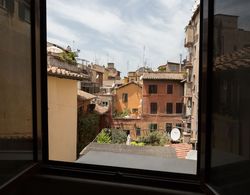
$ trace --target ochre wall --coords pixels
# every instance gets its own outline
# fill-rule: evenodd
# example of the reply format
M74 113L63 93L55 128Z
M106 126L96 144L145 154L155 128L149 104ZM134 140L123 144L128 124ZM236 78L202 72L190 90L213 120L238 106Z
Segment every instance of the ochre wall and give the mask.
M77 133L77 81L48 76L48 109L49 143L49 160L69 161L71 162L76 160L76 155Z
M131 112L132 114L132 109L135 108L140 112L140 101L142 97L142 88L136 84L132 83L117 89L116 92L116 98L115 109L118 113L124 111L125 109L129 109ZM123 93L127 93L128 95L128 102L126 102L126 103L122 101L122 95Z

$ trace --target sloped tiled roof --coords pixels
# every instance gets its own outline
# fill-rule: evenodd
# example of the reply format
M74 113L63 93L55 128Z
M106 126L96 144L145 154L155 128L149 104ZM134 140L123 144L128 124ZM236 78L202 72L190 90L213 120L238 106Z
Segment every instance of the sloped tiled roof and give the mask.
M230 70L246 68L250 68L250 47L246 47L236 51L232 52L228 54L220 56L215 59L214 64L213 70Z
M70 79L75 80L83 80L85 77L85 75L83 74L70 71L63 68L61 68L54 66L48 65L47 70L48 75L57 77L62 78Z
M82 100L88 100L96 98L97 96L94 95L81 90L78 90L78 97Z
M128 84L123 84L123 85L117 88L117 90L126 86L131 85L129 84L134 84L142 88L141 84L140 84L137 82L131 81L133 82L126 83Z
M158 72L154 72L150 73L144 73L142 79L145 80L183 80L184 78L184 77L183 73L174 73Z
M104 80L103 82L103 86L106 87L112 87L114 83L115 84L119 84L117 85L123 84L123 81L121 80Z
M178 158L182 158L184 159L187 155L188 152L192 149L192 145L190 144L185 143L181 143L179 144L172 144L171 147L175 149L176 153L176 155Z

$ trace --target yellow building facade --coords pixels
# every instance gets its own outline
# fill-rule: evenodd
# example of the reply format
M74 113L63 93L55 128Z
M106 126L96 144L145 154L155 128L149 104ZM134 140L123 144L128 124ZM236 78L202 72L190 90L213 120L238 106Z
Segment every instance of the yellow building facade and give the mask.
M117 113L121 113L125 111L126 110L135 115L140 115L141 111L141 106L142 92L142 88L139 84L134 82L130 82L130 83L123 85L120 87L116 89L116 93L115 110Z
M76 160L77 155L76 151L77 137L77 81L75 80L64 79L55 77L48 76L48 123L49 145L49 159L52 160L64 161L68 161L72 162Z

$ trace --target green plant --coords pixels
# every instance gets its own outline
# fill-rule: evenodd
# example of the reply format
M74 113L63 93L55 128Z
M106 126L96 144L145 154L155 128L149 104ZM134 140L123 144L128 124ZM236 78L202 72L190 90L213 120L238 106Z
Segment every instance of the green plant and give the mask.
M114 115L115 113L115 117L120 118L118 117L124 118L122 117L128 116L132 113L131 112L130 110L126 108L126 109L119 113L115 112Z
M115 144L118 143L116 144L121 144L126 143L127 137L126 131L125 133L123 130L117 129L112 129L111 132L111 136L112 140L111 142Z
M76 52L68 51L67 52L65 51L59 55L60 59L64 61L66 61L72 64L75 64L76 62L77 53Z
M145 145L159 146L163 146L168 143L169 143L170 140L169 140L165 134L165 133L157 131L152 131L154 132L150 132L148 135L140 137L138 141L138 142L142 142L146 144Z
M130 145L137 146L145 146L145 143L141 142L136 142L134 141L130 143Z
M162 67L158 67L158 71L164 72L165 70L166 72L166 67L160 66Z
M98 134L97 139L97 143L103 144L101 143L111 143L111 137L109 133L105 132L105 130L102 130L101 133Z
M78 118L77 129L78 135L77 150L78 154L80 153L83 148L87 146L90 142L92 142L97 135L99 131L99 123L100 117L99 115L95 113L91 113L85 114L84 113L79 111L78 114Z

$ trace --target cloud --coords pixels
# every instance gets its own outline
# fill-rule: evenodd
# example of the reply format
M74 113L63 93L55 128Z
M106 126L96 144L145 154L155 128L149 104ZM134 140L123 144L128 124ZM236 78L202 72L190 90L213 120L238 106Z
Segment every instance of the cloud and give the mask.
M48 37L55 40L59 40L62 42L69 42L74 40L78 47L81 51L80 56L83 58L90 58L89 60L97 59L100 64L106 64L109 56L110 60L114 60L118 67L125 75L128 68L127 63L129 62L129 71L134 71L137 67L142 65L142 58L143 48L145 45L145 57L150 65L154 68L161 64L166 63L167 60L172 61L179 61L179 54L185 51L183 44L184 36L184 29L191 17L191 11L194 0L126 0L93 0L89 1L85 0L76 0L72 1L60 0L48 0Z

